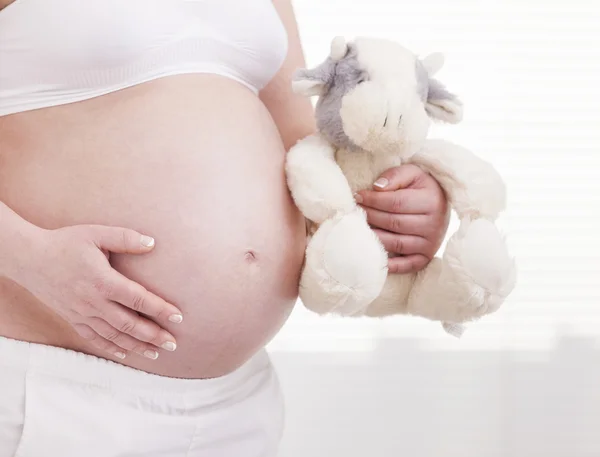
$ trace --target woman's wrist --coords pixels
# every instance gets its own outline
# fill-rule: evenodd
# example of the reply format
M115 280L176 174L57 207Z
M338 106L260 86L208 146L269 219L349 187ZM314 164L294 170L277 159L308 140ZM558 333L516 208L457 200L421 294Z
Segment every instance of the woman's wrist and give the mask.
M47 230L41 228L24 219L2 202L0 202L0 277L5 277L19 283L31 259L42 244L41 240L44 234Z

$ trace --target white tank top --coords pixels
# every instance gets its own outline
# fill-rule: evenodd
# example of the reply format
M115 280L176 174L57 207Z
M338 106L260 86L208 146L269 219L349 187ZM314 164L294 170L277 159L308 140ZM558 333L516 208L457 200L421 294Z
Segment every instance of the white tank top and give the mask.
M84 100L164 76L196 72L215 73L234 79L257 93L270 81L282 64L287 52L287 33L270 0L17 0L0 11L0 116Z

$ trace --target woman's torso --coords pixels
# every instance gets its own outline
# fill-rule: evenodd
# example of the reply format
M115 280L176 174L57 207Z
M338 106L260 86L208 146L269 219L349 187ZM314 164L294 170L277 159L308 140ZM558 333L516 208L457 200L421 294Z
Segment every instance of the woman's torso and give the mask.
M132 356L124 363L150 372L179 377L213 377L229 372L241 364L273 337L287 318L295 302L304 249L304 224L288 193L283 168L285 153L277 129L264 105L247 86L224 76L192 71L187 74L170 75L85 100L0 117L0 199L27 220L49 229L84 223L125 226L156 237L157 244L152 253L141 256L113 256L112 261L115 268L182 309L185 315L184 323L168 328L178 340L177 352L162 353L157 361ZM4 278L0 283L0 335L65 347L105 357L81 340L69 326L51 313L28 292ZM19 0L0 13L0 18L22 2L37 3L41 0ZM178 0L188 6L205 0ZM114 23L111 33L119 35L120 28ZM110 0L111 5L124 3Z

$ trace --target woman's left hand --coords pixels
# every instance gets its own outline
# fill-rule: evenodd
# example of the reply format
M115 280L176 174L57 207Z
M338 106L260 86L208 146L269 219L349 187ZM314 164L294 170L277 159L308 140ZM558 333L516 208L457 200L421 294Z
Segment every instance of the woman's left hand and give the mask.
M368 222L376 233L391 257L388 264L390 273L403 273L416 272L425 268L438 251L444 239L449 223L449 214L446 196L440 185L432 176L415 165L408 164L386 170L378 179L371 190L360 191L355 196L356 200L367 213Z

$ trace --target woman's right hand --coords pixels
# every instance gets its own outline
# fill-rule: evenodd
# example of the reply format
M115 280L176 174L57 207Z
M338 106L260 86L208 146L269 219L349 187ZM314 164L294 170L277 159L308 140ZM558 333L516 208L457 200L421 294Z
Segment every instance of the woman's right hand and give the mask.
M175 338L155 322L143 316L151 317L158 322L180 323L183 319L181 311L115 270L109 262L110 253L143 254L153 250L154 240L133 230L123 228L97 225L77 225L51 230L38 231L27 258L22 263L17 281L43 303L63 318L84 338L96 347L121 359L125 358L129 353L136 353L151 359L157 359L159 347L172 351L176 348Z

